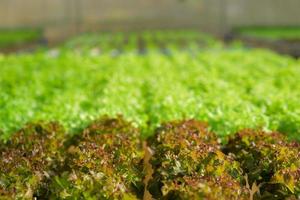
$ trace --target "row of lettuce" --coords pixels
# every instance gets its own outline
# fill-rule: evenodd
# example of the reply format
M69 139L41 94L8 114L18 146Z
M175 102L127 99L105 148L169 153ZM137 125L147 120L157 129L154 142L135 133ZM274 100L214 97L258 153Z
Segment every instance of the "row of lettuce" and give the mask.
M102 117L91 124L78 135L67 136L63 127L57 123L49 123L41 122L27 125L15 134L5 143L1 143L0 178L0 199L7 199L152 199L247 199L298 199L300 195L300 144L295 142L288 142L285 136L275 132L266 132L258 130L244 130L229 138L228 142L225 146L221 146L215 134L210 131L205 123L193 120L174 121L162 124L146 142L140 140L140 130L131 123L126 121L121 117L112 118Z
M210 46L218 46L222 43L210 36L197 31L185 30L172 31L164 30L162 31L150 31L128 32L112 32L90 33L84 33L61 44L60 47L67 50L88 50L93 49L94 53L99 52L111 52L136 51L140 53L145 53L150 50L160 50L164 53L168 53L170 49L179 49L198 48L196 47L204 48ZM17 52L33 51L29 47L35 44L35 51L41 51L48 50L48 43L54 43L44 38L42 30L28 29L18 29L16 30L0 30L0 51L7 52L15 50Z
M200 46L202 47L220 44L220 42L218 42L208 35L197 32L199 31L185 30L150 30L152 31L126 32L102 32L100 37L98 33L81 34L81 36L66 42L65 47L69 48L70 47L99 48L101 51L114 49L123 50L132 50L140 48L149 48L147 49L160 48L164 49L173 48L178 48L178 46L182 48ZM267 40L298 40L300 37L300 27L240 27L234 29L233 32L236 35ZM9 48L41 41L43 38L43 34L42 30L34 29L26 29L0 29L0 49Z
M195 49L216 48L222 46L222 42L209 35L195 31L191 31L183 30L171 31L166 30L162 31L153 31L131 32L109 33L111 32L93 33L83 34L68 41L63 44L62 47L67 50L88 51L93 50L93 54L107 52L111 52L116 54L126 52L136 52L140 54L145 54L149 51L159 51L164 54L170 54L172 50L190 50Z
M270 129L280 131L290 138L299 139L300 129L300 61L264 50L247 49L234 45L224 48L220 42L190 33L191 43L184 41L185 32L171 33L159 33L154 38L152 34L144 33L142 41L138 35L85 35L71 41L56 49L44 50L29 54L0 56L0 137L6 141L0 143L1 156L0 167L0 199L32 199L32 197L54 199L205 199L299 199L300 166L299 161L299 143L289 142L279 133L269 133ZM115 116L121 113L125 119L134 123L127 122L120 118L104 118L96 120L99 115ZM229 138L225 137L246 127L257 128L264 131L244 130ZM55 121L59 123L39 123L29 124L15 134L26 123L40 120L47 121ZM210 124L210 128L197 120L173 121L173 119L197 119L206 121ZM222 141L228 140L226 145L221 146L219 140L212 132L216 133ZM203 39L205 42L208 48L201 48ZM147 146L140 138L147 138ZM165 121L172 121L161 125Z
M263 50L249 50L241 48L226 49L222 48L194 51L174 51L169 56L153 51L145 55L141 55L129 52L118 55L104 54L94 54L93 50L82 52L58 49L31 54L0 56L0 127L1 137L7 137L28 122L37 120L58 121L71 131L84 127L98 116L105 115L114 116L121 113L126 119L134 121L143 128L143 136L151 135L152 131L163 121L186 118L192 118L208 121L214 131L220 136L225 136L242 128L247 127L251 128L260 127L265 130L278 130L288 135L292 138L299 138L300 116L300 61Z

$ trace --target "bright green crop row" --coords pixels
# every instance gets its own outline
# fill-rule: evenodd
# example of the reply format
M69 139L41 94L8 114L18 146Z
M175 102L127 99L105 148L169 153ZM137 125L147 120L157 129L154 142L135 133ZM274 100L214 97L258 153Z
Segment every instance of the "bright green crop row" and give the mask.
M247 27L245 28L241 28L237 29L237 33L238 33L243 36L253 37L257 38L266 39L276 40L289 39L300 39L300 27Z
M12 46L23 44L27 42L30 42L35 41L41 38L42 36L41 32L37 30L31 30L22 29L18 30L0 30L0 48L6 48Z
M5 137L22 126L26 123L37 120L53 120L58 121L67 127L71 132L84 127L93 120L104 114L111 116L121 114L143 128L144 136L152 132L153 128L163 121L185 118L193 118L208 121L214 131L220 136L225 136L243 128L259 127L276 130L286 133L291 137L300 139L300 61L287 57L283 57L271 52L262 50L246 50L242 48L219 48L200 49L189 51L184 51L173 49L171 54L165 55L158 51L151 51L142 55L129 51L116 56L109 53L94 54L93 49L85 51L72 51L66 48L32 54L0 56L0 129Z

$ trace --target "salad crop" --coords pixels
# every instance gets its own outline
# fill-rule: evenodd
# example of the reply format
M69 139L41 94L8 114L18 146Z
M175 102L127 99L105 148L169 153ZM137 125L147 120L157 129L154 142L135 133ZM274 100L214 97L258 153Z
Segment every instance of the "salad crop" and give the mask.
M168 31L152 31L134 32L126 33L128 32L118 33L104 32L100 34L98 33L93 33L83 34L80 36L70 40L66 42L63 46L64 49L70 50L70 49L78 51L88 51L95 55L105 52L110 52L115 55L125 52L133 52L141 54L145 54L149 51L159 51L163 54L169 54L171 50L189 50L194 49L197 47L201 47L202 49L208 47L215 47L222 46L221 42L208 35L201 33L193 31Z
M155 153L150 161L154 169L153 177L150 181L149 186L149 190L155 199L225 199L248 199L249 195L247 189L241 185L241 181L243 180L242 171L238 163L228 156L224 155L220 150L215 138L214 134L209 132L205 124L192 120L178 122L173 122L165 124L157 130L157 134L150 142L150 146Z
M51 123L39 122L27 125L5 142L0 142L0 198L5 200L16 199L105 199L109 200L120 199L134 200L139 199L192 199L196 200L207 199L213 200L224 199L258 199L300 199L300 172L299 153L300 143L294 142L288 142L284 136L278 133L247 129L230 137L227 145L221 145L215 134L209 130L209 126L205 123L193 119L167 122L161 125L146 142L140 138L139 130L130 122L121 117L111 118L105 116L94 121L84 129L81 134L67 136L62 126L57 123Z
M39 197L44 196L47 194L50 181L50 178L56 174L61 168L65 159L63 154L65 137L65 133L63 127L56 123L50 123L38 122L40 123L29 124L12 136L6 144L0 143L1 156L0 163L0 199L31 199L34 197Z
M0 56L0 131L5 138L28 122L42 120L59 122L72 132L81 129L90 122L102 115L116 116L121 113L127 120L132 120L141 127L144 136L149 135L161 122L175 119L192 118L203 120L209 122L213 130L220 136L224 136L243 128L251 128L260 127L266 130L278 130L286 134L291 138L299 138L300 114L300 61L264 50L248 50L238 47L218 47L211 49L201 49L190 51L184 51L173 49L171 54L167 55L163 54L159 51L151 51L143 55L131 52L114 55L110 53L102 53L95 55L93 49L83 51L59 49L31 54Z
M242 167L248 178L249 184L259 184L260 188L260 193L263 199L272 199L276 198L281 199L285 199L295 194L299 197L300 193L300 144L295 142L288 143L285 137L280 134L275 132L269 133L258 130L245 130L240 132L230 139L226 147L227 151L235 155L236 160L240 162Z
M299 60L279 55L267 50L248 49L237 45L226 46L219 41L208 36L194 32L177 32L160 31L129 34L122 33L87 34L71 40L56 49L41 50L31 54L0 55L0 199L120 199L213 199L300 199L300 144L290 139L300 140L300 64Z
M142 180L143 176L141 162L143 158L142 146L139 137L139 130L119 117L114 119L107 118L103 118L96 121L83 131L83 134L79 136L78 142L69 148L68 157L66 160L66 168L62 174L54 178L51 188L51 198L56 199L138 199L137 193L141 194L143 190Z

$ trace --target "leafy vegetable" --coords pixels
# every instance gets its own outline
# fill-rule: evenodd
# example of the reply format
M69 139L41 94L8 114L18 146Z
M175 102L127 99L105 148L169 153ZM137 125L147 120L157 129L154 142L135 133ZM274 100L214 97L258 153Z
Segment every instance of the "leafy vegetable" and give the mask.
M62 154L64 148L63 144L65 140L64 129L56 123L48 123L38 122L40 123L29 124L12 136L10 140L5 144L0 145L1 154L0 165L0 199L33 199L33 197L45 196L47 192L47 188L49 184L50 178L56 174L62 166L64 161L64 157Z
M288 142L284 136L276 132L268 133L263 131L245 130L240 132L230 139L227 145L227 150L235 155L237 161L239 161L248 176L250 184L255 182L260 185L261 194L265 198L267 197L272 199L275 198L283 199L295 195L294 198L299 197L300 193L300 144L295 142Z
M228 156L224 155L220 150L216 142L214 134L208 131L206 125L193 120L178 122L172 122L165 124L157 130L156 136L150 142L150 146L154 152L151 162L154 169L153 179L150 182L148 187L154 198L163 199L247 199L247 189L241 186L242 176L242 171L238 163Z
M133 121L142 127L143 136L150 135L157 126L162 122L176 119L191 118L207 121L218 136L225 136L246 127L250 128L261 127L266 130L278 130L286 134L291 138L299 138L300 114L300 66L299 61L262 50L245 50L241 48L226 49L218 48L212 49L189 51L173 50L171 55L164 55L156 51L151 51L144 55L133 53L124 53L117 56L106 53L97 55L81 52L60 49L32 54L0 56L0 129L6 138L12 133L28 122L37 120L58 121L66 127L72 133L75 129L84 127L101 115L115 116L121 113L128 121Z
M61 176L55 178L53 182L51 198L64 199L137 199L137 191L143 191L143 187L142 180L143 176L141 163L143 156L138 130L129 123L119 117L114 119L104 118L96 121L85 129L81 138L77 145L70 147L67 163L68 170L64 172Z

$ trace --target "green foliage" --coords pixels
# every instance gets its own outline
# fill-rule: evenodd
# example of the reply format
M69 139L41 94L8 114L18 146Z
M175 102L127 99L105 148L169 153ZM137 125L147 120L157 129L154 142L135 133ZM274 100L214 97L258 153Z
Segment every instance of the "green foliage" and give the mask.
M15 134L5 143L0 144L1 155L0 164L0 199L32 199L35 197L44 196L49 183L50 177L54 176L57 171L62 166L64 159L62 154L63 148L63 143L65 139L64 130L61 126L55 123L46 123L38 122L40 123L29 124Z
M0 49L3 48L7 48L26 43L38 40L39 38L40 40L42 36L41 31L35 30L20 29L18 30L0 30Z
M43 197L53 199L134 199L141 198L143 193L143 179L146 174L143 170L142 160L144 155L139 137L154 136L149 140L154 153L150 161L154 170L153 177L147 185L154 197L165 199L248 199L254 192L246 182L259 184L261 196L255 192L255 198L273 198L278 197L299 198L299 143L288 143L283 136L276 134L267 134L267 130L278 130L284 133L290 138L300 139L300 61L287 57L283 57L265 50L245 49L240 46L224 47L222 43L207 36L193 32L165 32L126 34L89 34L78 37L59 48L28 54L0 56L0 136L8 143L1 143L0 176L0 199ZM230 139L226 149L227 154L222 153L220 142L212 131L223 139L227 136L245 127L251 128L260 127L263 131L242 131L234 138ZM16 134L10 135L26 123L37 120L56 121L66 127L69 133L81 133L64 143L67 137L62 127L55 123L37 123L28 125ZM100 116L106 115L111 117L123 114L124 119L120 117L110 118L106 117L96 120ZM197 121L197 119L207 121L210 127ZM163 121L172 121L164 124L155 132ZM184 121L173 121L177 119L196 119Z
M193 120L178 122L172 122L165 124L157 130L155 137L150 140L150 147L155 152L150 162L154 168L153 178L151 179L148 187L154 198L163 199L248 199L249 195L247 189L241 186L242 176L242 171L238 163L234 161L231 157L225 155L221 152L217 143L214 134L208 131L206 125Z
M287 142L286 138L278 133L275 132L269 133L261 131L245 130L236 134L236 136L231 138L226 149L235 155L236 160L240 162L243 169L248 175L250 185L255 182L260 185L261 197L273 199L283 199L294 195L299 198L300 194L300 144L293 142Z
M122 52L132 52L137 53L144 54L149 51L160 51L165 54L171 53L168 51L179 49L184 50L191 49L195 49L198 45L202 48L222 46L221 42L208 35L194 31L179 31L181 30L173 31L169 31L165 30L163 31L159 31L127 32L114 32L92 33L84 34L68 41L62 47L67 50L86 51L91 51L93 55L105 52L110 52L113 54L118 54Z
M98 35L92 35L89 43L89 35L80 37L79 48L75 45L32 54L0 56L0 129L3 137L7 137L28 122L37 120L58 121L73 133L75 129L81 129L101 115L115 116L121 113L128 121L133 121L142 128L143 137L152 134L154 129L162 122L177 119L192 118L207 121L216 134L223 137L246 127L250 128L261 127L265 130L279 130L293 138L299 138L300 114L300 65L299 61L262 50L249 50L238 47L231 47L225 48L220 45L213 45L206 48L195 46L182 50L177 43L169 42L170 54L162 54L160 47L155 47L150 32L141 35L154 47L144 54L128 50L118 55L110 51L98 51L88 43L94 44L93 38ZM156 37L165 40L175 36L162 32ZM137 35L132 35L132 45L128 49L136 48ZM207 38L205 36L194 36L189 37ZM99 36L99 42L105 39ZM183 38L184 33L177 33ZM120 37L126 38L121 33Z
M281 40L288 39L286 40L300 39L300 27L243 27L245 28L240 28L236 29L236 32L241 35L244 36L257 38L275 40Z
M83 133L77 145L70 147L66 165L68 170L63 172L61 176L55 178L51 187L51 198L56 199L137 199L136 192L142 190L142 176L143 178L141 163L143 156L141 145L139 138L139 131L131 124L125 121L120 117L112 119L104 117L92 123Z

